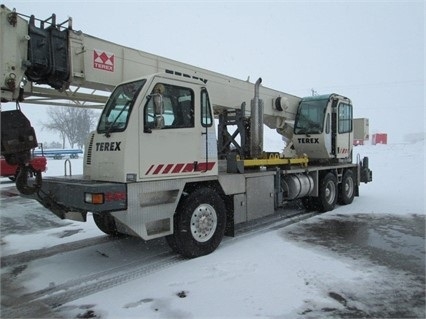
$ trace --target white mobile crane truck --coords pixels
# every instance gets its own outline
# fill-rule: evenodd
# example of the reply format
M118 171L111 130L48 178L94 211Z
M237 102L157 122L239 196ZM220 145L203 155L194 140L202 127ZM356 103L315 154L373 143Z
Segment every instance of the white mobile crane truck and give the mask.
M105 101L105 95L81 93L79 88L112 91L103 109L96 131L90 134L85 150L83 175L41 179L41 174L30 167L28 152L37 139L27 119L18 111L2 111L2 155L11 162L18 162L22 167L17 186L21 192L37 200L60 218L86 221L87 212L91 212L98 227L108 235L127 234L139 236L146 240L165 236L172 249L187 257L196 257L210 253L217 248L225 234L232 235L236 225L276 213L289 201L300 199L306 208L323 212L333 210L336 204L350 204L359 193L359 184L372 181L372 173L368 166L368 158L352 160L353 125L351 100L336 94L301 98L261 86L261 78L254 84L196 67L118 45L72 30L71 20L57 25L55 16L43 21L21 15L2 6L0 43L1 63L1 101L56 104L71 100L84 107L96 107ZM282 153L267 153L263 151L263 123L285 137L286 147ZM28 173L37 176L34 184L29 184ZM218 131L215 127L215 117L219 119Z

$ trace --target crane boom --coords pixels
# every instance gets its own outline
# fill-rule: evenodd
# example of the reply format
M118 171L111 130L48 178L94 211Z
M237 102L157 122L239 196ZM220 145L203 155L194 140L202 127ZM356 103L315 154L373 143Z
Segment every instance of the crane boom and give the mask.
M33 103L60 104L60 101L74 101L78 106L102 108L107 96L102 91L110 93L117 84L152 74L164 72L177 74L186 77L198 79L207 83L215 112L219 112L228 108L240 108L242 102L250 103L253 94L254 84L215 72L131 48L73 30L71 19L60 24L56 24L56 16L40 21L31 16L29 20L2 5L0 14L1 24L0 46L1 54L1 97L3 102L17 100L23 96L27 98L24 102ZM286 120L294 120L300 98L286 93L260 86L259 98L264 101L264 123L271 128L283 128ZM20 86L25 77L29 81L22 92ZM37 86L36 84L49 84L49 88ZM87 89L96 91L88 93ZM50 61L45 56L51 56Z

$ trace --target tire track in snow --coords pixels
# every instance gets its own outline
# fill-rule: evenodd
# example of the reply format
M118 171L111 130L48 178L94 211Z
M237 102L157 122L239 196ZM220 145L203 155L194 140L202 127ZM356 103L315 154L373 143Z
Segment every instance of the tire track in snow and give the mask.
M170 252L166 252L159 255L151 257L151 261L143 260L139 260L98 273L71 280L64 283L28 294L22 296L19 303L8 308L2 307L1 316L5 318L27 317L32 318L36 313L45 309L54 309L66 303L128 282L146 276L150 274L173 266L184 261L184 258Z
M2 256L0 263L1 267L5 267L17 265L23 263L27 263L31 261L48 257L61 253L73 251L92 246L122 239L118 237L110 237L103 235L95 237L76 241L54 246L47 248L32 250L12 255Z
M24 295L19 298L19 303L15 304L11 307L2 307L1 314L3 318L27 317L30 318L39 313L48 309L51 315L53 310L64 304L69 302L128 282L174 266L187 260L179 255L167 251L147 258L144 256L130 263L78 278L70 280L61 284L50 287ZM238 230L236 235L235 240L239 240L285 227L317 215L317 213L297 212L290 214L279 214L245 225ZM52 250L48 249L44 252L44 256L38 256L31 254L19 256L12 259L5 262L10 264L14 261L16 263L45 257L53 255L64 251L52 246ZM69 245L69 251L76 250L86 247L90 241L84 240L77 244L71 243L62 245ZM102 236L101 238L92 238L93 244L99 244L111 240L111 238ZM226 239L220 245L226 247L234 242L232 238Z
M246 223L241 227L236 230L236 239L256 235L260 233L264 233L282 228L310 218L315 216L319 214L318 212L298 211L292 211L285 214L281 214L277 213L271 216L263 218L260 220L255 220L254 223L250 222Z

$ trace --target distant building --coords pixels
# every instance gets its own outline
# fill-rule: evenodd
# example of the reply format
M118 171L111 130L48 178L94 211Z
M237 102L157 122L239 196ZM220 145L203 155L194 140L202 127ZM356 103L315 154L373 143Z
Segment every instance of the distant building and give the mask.
M369 120L366 118L357 118L353 120L353 130L354 134L353 143L354 146L360 145L364 145L364 141L368 141L369 139Z
M387 134L385 133L377 133L372 135L372 145L381 144L387 144Z

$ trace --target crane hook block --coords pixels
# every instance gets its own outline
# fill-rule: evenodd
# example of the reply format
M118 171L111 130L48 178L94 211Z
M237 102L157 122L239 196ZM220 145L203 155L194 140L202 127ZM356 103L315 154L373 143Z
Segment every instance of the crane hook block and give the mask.
M38 146L38 145L34 129L31 125L31 123L21 111L18 109L17 110L3 111L1 113L1 153L5 158L8 164L13 165L23 165L29 162L31 155L30 150Z
M20 166L19 172L17 176L15 181L16 187L21 194L26 195L31 195L35 193L41 186L42 180L41 172L34 169L30 164L25 166ZM29 177L33 177L33 180L30 185Z
M33 194L38 189L41 184L41 172L36 170L30 165L31 155L31 150L38 146L34 129L29 121L19 108L18 110L2 111L1 114L1 154L9 165L19 165L19 172L16 179L16 184L17 188L22 194L27 195ZM35 181L32 186L28 186L28 176L35 177Z

